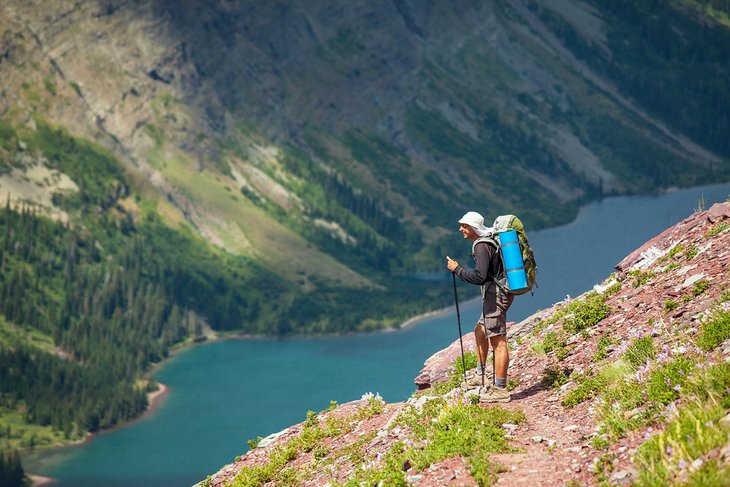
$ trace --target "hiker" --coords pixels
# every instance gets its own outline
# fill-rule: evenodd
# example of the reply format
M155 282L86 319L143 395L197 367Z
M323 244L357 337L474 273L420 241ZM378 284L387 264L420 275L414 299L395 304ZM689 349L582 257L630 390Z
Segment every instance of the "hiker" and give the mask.
M510 402L510 395L506 388L507 374L509 359L506 336L506 313L513 300L512 294L504 291L495 283L497 276L502 276L504 266L495 243L491 238L492 230L484 225L484 219L480 213L469 211L459 221L460 225L459 229L465 239L472 240L472 254L475 264L473 269L461 267L457 261L447 256L447 268L462 280L482 287L483 310L474 330L479 362L475 371L467 380L467 387L481 387L480 402ZM485 380L487 359L490 343L494 352L494 385Z

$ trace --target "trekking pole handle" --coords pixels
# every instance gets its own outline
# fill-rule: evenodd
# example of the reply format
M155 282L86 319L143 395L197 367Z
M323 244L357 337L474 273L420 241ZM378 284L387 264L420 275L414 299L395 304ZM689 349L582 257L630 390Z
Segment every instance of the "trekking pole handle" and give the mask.
M448 256L446 256L447 262L447 268L453 273L456 269L459 266L458 261L452 259Z

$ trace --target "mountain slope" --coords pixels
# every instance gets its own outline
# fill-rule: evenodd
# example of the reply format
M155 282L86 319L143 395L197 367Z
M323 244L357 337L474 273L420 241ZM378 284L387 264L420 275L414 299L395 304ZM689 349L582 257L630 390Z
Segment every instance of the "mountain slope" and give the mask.
M607 194L651 191L727 179L729 150L717 135L725 133L727 108L727 26L680 4L652 3L640 8L622 2L613 7L588 2L438 3L400 0L358 3L241 1L223 4L119 1L95 2L6 2L2 9L2 74L4 82L0 116L29 126L38 115L109 147L171 204L166 220L186 221L207 240L233 253L258 256L285 278L289 247L298 249L297 272L331 281L332 274L345 273L347 286L370 286L363 274L398 271L431 264L455 215L467 208L487 208L490 214L516 212L533 228L571 219L580 203ZM702 65L705 85L687 90L688 65ZM403 242L403 232L392 231L391 219L417 237ZM290 242L273 250L268 245L282 238ZM375 244L382 252L361 258ZM314 244L303 246L292 231ZM665 20L666 28L653 22L656 15ZM645 85L663 79L649 91ZM328 265L306 265L325 259ZM680 46L667 53L665 45ZM228 199L212 195L231 193Z
M510 380L512 403L495 405L476 405L458 388L461 377L459 340L430 358L415 382L420 388L407 402L387 404L372 395L325 411L307 413L306 421L250 445L258 446L197 485L204 486L246 486L288 482L304 485L415 484L429 486L509 483L601 485L605 483L644 485L726 485L730 470L730 407L727 391L730 386L730 294L728 290L730 203L723 203L689 217L646 243L616 266L618 272L578 298L558 304L510 326L511 353ZM473 333L464 336L465 348L474 350ZM475 354L471 350L468 359L475 365Z

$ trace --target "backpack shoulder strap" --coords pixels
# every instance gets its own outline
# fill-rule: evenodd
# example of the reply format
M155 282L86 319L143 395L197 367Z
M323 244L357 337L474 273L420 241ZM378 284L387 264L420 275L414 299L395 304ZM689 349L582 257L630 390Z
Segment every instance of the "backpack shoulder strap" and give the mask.
M481 237L473 241L471 253L474 254L475 250L477 244L483 242L490 244L496 249L500 248L499 247L499 243L493 235L488 235L490 236Z

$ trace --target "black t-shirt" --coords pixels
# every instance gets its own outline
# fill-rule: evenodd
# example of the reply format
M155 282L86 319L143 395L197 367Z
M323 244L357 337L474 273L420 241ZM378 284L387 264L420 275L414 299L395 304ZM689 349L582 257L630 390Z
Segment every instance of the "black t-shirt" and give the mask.
M486 242L478 242L475 246L472 256L475 264L474 268L466 268L459 266L455 271L458 277L464 281L477 285L483 286L482 290L484 315L488 317L492 315L498 311L497 304L497 293L500 292L498 287L495 282L496 276L503 275L503 264L496 247Z

